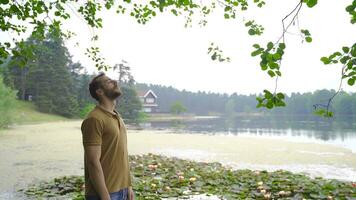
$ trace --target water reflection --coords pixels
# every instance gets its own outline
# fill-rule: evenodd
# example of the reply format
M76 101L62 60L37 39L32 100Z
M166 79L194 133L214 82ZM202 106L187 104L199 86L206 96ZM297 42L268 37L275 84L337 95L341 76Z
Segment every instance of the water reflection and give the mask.
M224 118L204 119L187 121L179 120L153 122L155 121L150 122L148 127L147 122L144 128L167 129L180 129L191 133L220 134L222 133L232 135L247 134L259 136L277 136L304 137L327 141L339 139L343 141L356 137L356 118L348 116L342 117L337 117L330 119L324 119L314 116L239 116L237 117Z

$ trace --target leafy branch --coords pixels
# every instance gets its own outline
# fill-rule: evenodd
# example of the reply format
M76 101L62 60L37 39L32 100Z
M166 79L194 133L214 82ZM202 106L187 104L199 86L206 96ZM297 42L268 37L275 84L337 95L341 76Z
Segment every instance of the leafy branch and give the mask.
M320 116L327 117L332 117L334 113L330 111L330 107L334 98L338 95L342 88L343 79L348 79L347 81L348 85L352 86L355 84L356 78L356 43L350 47L344 46L341 51L334 52L334 53L327 57L323 57L320 59L325 65L336 64L341 63L343 66L341 72L341 77L339 87L337 91L327 100L327 104L315 104L314 107L315 111L314 113Z

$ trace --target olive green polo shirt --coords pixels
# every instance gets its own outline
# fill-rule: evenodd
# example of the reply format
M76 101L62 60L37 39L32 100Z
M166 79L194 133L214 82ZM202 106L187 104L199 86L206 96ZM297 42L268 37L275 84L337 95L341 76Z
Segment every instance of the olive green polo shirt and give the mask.
M127 134L125 125L120 115L115 111L111 113L100 106L96 106L94 110L89 113L87 117L83 122L81 127L83 142L83 146L97 145L101 145L101 154L100 161L104 175L106 187L110 193L119 191L121 189L131 186L131 181L129 164L127 146ZM98 195L94 188L89 174L87 160L84 153L85 188L85 195Z

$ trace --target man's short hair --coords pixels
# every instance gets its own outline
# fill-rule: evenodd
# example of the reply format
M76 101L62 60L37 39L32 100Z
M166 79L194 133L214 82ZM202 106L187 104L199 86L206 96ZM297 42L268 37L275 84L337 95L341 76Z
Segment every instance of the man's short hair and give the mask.
M104 71L103 73L102 71L101 73L93 78L89 84L89 90L92 97L98 101L99 101L99 98L96 92L96 91L102 87L102 84L99 78L105 75Z

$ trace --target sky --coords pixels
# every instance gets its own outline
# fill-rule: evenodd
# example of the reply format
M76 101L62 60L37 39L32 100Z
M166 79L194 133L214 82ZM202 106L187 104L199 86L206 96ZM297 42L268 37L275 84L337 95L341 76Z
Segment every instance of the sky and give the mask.
M201 27L197 24L198 17L191 28L184 28L184 17L178 17L168 14L161 14L154 18L145 25L137 24L134 18L106 11L102 13L104 29L94 31L99 35L99 40L95 43L90 40L92 33L84 22L74 16L71 21L65 24L66 28L77 33L77 36L66 42L74 61L82 63L90 73L97 72L93 64L85 54L85 48L95 45L100 46L102 55L109 65L114 65L124 60L128 62L135 80L140 83L148 83L174 87L180 90L226 93L251 94L260 93L265 89L274 90L275 79L270 78L266 72L261 70L259 66L259 58L249 56L253 50L252 44L259 43L264 45L269 41L275 41L282 35L282 18L296 6L299 0L275 0L266 2L264 8L258 8L253 4L247 12L238 12L236 20L225 20L222 12L219 8L207 18L208 22L207 26ZM337 89L340 83L341 65L325 65L320 61L320 57L329 55L343 46L350 46L355 42L356 26L350 23L350 16L344 9L351 1L330 1L320 1L315 7L311 9L304 5L299 13L299 24L300 28L309 30L313 38L313 43L302 43L301 37L297 35L299 29L293 25L286 36L287 47L282 63L281 69L282 75L278 83L278 91L289 94L293 92L308 92L320 89ZM232 59L230 63L223 63L212 61L206 52L211 42L217 44L224 54ZM252 19L264 26L265 30L262 36L249 36L243 23ZM350 92L356 92L356 87L350 87L344 80L343 89ZM109 76L117 78L116 74L108 72ZM79 46L75 45L79 41Z

